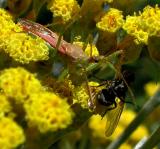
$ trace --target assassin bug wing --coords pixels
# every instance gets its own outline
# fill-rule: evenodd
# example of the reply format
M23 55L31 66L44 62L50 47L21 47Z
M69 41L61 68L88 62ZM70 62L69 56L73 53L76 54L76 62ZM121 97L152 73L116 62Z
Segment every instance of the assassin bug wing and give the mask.
M115 130L117 126L121 115L123 110L124 104L124 103L120 101L117 103L117 107L116 108L109 111L107 111L106 116L107 121L106 124L106 128L105 133L106 137L108 137L112 135L112 134Z

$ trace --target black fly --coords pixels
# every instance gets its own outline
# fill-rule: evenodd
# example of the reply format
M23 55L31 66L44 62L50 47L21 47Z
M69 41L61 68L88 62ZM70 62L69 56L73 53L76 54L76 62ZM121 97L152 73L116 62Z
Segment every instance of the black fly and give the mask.
M128 90L128 84L132 83L134 80L134 73L133 73L129 71L123 71L122 76L123 74L123 80L122 78L118 78L113 80L104 82L101 86L104 86L105 84L105 88L98 92L96 96L96 99L99 104L104 106L107 107L103 116L106 115L107 119L106 130L105 134L107 135L105 136L110 136L114 131L119 121L122 111L123 111L124 103L132 103L130 102L126 102L125 100L126 94ZM116 100L118 99L119 101Z

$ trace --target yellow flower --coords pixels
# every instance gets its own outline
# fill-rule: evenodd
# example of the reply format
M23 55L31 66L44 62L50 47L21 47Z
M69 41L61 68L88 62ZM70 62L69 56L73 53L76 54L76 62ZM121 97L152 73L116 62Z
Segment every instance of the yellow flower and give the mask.
M96 24L97 28L98 28L103 31L111 32L115 32L120 28L121 28L124 22L123 18L122 11L119 10L114 8L110 8L108 12L102 17L100 21Z
M144 88L148 96L153 96L160 86L159 82L158 84L153 82L150 82L146 84Z
M158 5L156 5L155 8L151 7L152 6L147 6L144 8L142 13L140 13L141 20L143 28L143 30L147 31L149 35L149 36L158 35L159 35L160 29L160 20L159 22L160 14L160 7L159 9Z
M123 126L124 127L128 126L131 121L135 118L136 114L136 113L130 110L124 110L121 116L119 124Z
M3 149L10 149L18 147L20 144L24 143L25 139L24 132L23 134L23 129L18 125L11 119L10 118L2 117L4 118L0 118L0 131L1 129L0 134L0 148Z
M30 36L24 33L20 33L23 31L22 27L18 25L13 22L12 17L8 12L3 9L0 9L0 47L1 51L2 49L7 53L15 60L21 63L28 63L31 61L48 60L49 56L49 50L45 42L41 39L39 37L33 38Z
M75 87L74 89L74 93L75 97L73 99L73 103L78 103L84 108L88 108L88 105L89 95L87 91L89 91L86 89L88 88L84 86L86 85L82 85L82 86Z
M136 16L136 14L133 16L127 16L125 24L123 25L123 29L127 31L128 34L133 35L136 39L135 41L137 44L142 43L148 44L148 37L150 36L159 35L160 29L160 23L159 19L160 15L160 9L157 4L154 8L150 6L146 6L143 10L143 12L139 12L139 16Z
M105 141L106 139L105 132L106 124L106 120L105 116L102 120L102 117L99 115L93 115L90 119L88 124L89 128L93 131L92 132L93 137L98 138L99 138Z
M80 8L76 0L53 0L49 2L48 7L51 11L53 13L54 17L58 17L61 18L64 23L68 22L70 20L79 13L80 9Z
M5 46L4 40L5 41L8 35L9 37L11 33L18 32L22 31L22 28L14 23L12 19L12 16L5 10L1 8L0 9L0 21L1 19L0 24L0 49L4 48Z
M147 32L143 30L142 26L141 22L142 24L142 21L140 17L141 16L137 16L136 15L132 16L128 16L126 17L126 21L123 26L123 29L126 30L127 33L135 37L135 43L139 44L141 43L143 43L147 44L148 40L148 36L149 36Z
M91 57L94 56L99 56L99 52L95 45L92 44L92 45L88 43L86 46L84 42L80 42L78 41L73 43L73 44L79 45L82 49L84 46L85 49L84 50L87 56Z
M26 118L28 122L29 126L33 126L38 128L41 133L43 133L51 131L56 131L60 129L64 129L65 128L72 123L73 113L70 108L66 101L63 99L62 99L53 93L47 92L42 92L38 94L33 94L31 95L29 100L24 105L26 113Z
M40 38L39 37L33 38L30 36L24 33L12 33L11 35L7 36L7 37L4 42L5 42L6 48L5 46L4 51L10 55L13 59L21 63L29 63L31 61L37 61L44 60L48 60L49 56L49 49L44 41Z
M144 137L148 136L149 134L147 129L144 125L140 125L133 133L130 137L131 139L135 141L139 141Z
M11 111L11 106L9 102L10 101L8 101L6 96L2 94L0 94L0 118L4 116L5 116L5 114Z
M121 149L133 149L133 147L128 143L124 143L118 148Z
M0 21L1 19L0 24L0 36L3 36L1 35L6 34L12 32L18 32L22 31L22 28L14 23L12 19L12 16L5 10L1 8L0 9Z
M24 68L19 67L17 68L11 68L3 70L0 75L0 88L4 93L5 95L14 99L15 99L15 101L19 103L23 103L30 95L30 94L39 92L43 90L43 89L39 81L39 80L36 79L34 74L31 73L24 69Z

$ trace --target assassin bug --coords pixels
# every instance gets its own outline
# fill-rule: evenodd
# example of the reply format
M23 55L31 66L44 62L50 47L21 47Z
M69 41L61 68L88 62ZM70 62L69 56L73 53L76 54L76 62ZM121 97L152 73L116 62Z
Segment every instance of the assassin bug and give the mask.
M55 48L62 54L66 55L75 60L78 59L88 59L88 57L84 52L80 46L69 43L62 39L62 37L57 35L57 34L53 32L47 28L42 25L38 23L33 22L26 19L19 19L18 23L22 26L24 31L31 33L40 37L46 41L48 43L54 48Z

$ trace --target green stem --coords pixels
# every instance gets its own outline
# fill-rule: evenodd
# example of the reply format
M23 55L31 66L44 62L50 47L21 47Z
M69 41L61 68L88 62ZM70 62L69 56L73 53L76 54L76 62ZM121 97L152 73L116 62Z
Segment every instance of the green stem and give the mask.
M120 137L116 138L118 139L116 140L109 145L106 149L115 149L119 148L120 145L127 140L127 139L137 127L141 124L144 119L148 117L148 116L153 110L160 105L160 88L159 88L155 95L148 100L148 101L143 107L137 116L125 130L124 133L121 134Z
M139 149L150 149L156 146L160 141L160 135L159 137L160 133L160 124L159 126L156 130L156 131L152 133L152 134L148 139Z

